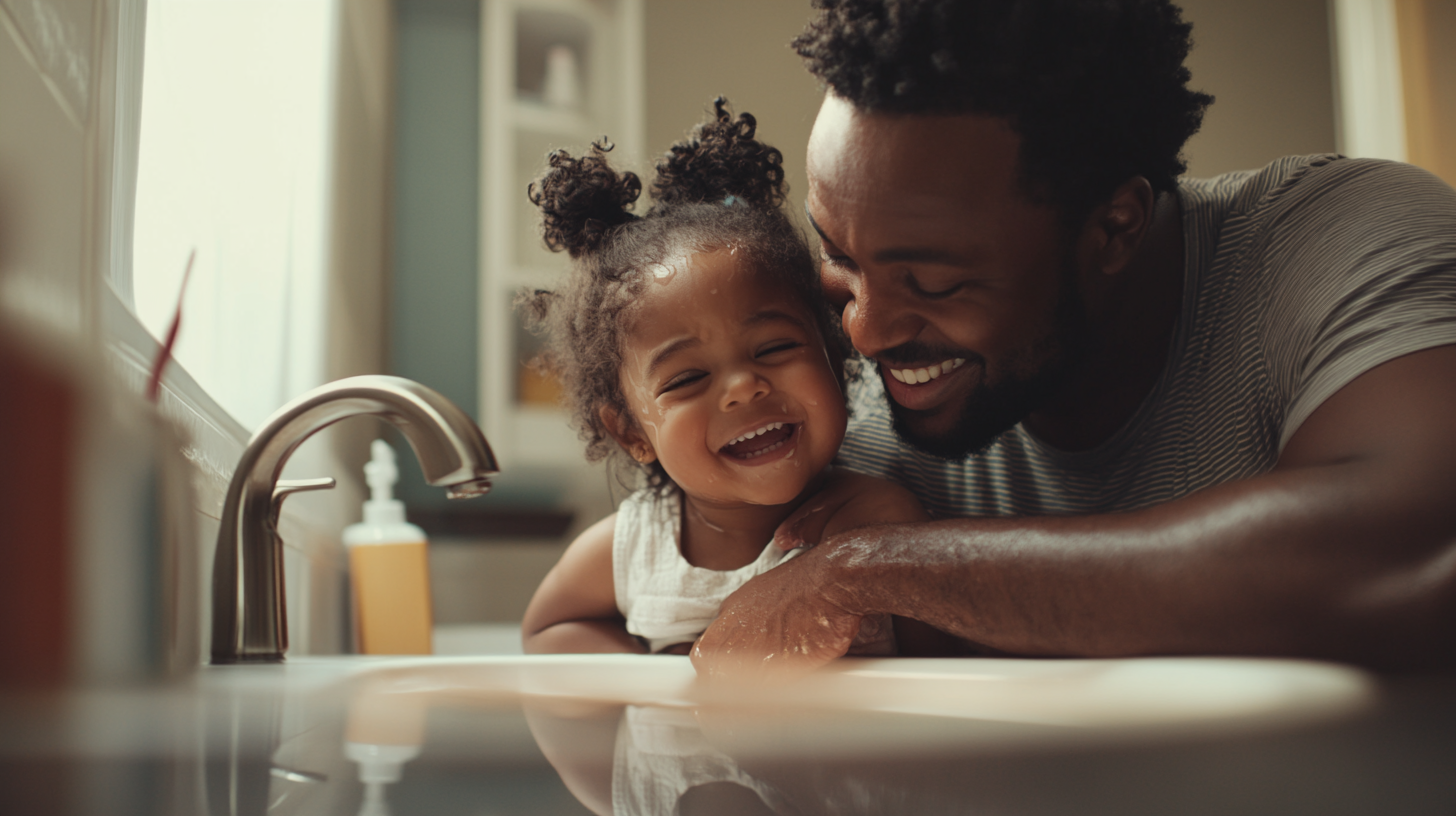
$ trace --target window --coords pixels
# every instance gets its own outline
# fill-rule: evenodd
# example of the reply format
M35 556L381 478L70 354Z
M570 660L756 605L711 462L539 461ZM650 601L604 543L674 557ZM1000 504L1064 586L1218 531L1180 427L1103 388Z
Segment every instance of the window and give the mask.
M152 335L163 337L172 318L189 253L197 251L174 356L204 390L249 430L290 398L324 381L331 156L337 0L148 0L130 290L120 292Z

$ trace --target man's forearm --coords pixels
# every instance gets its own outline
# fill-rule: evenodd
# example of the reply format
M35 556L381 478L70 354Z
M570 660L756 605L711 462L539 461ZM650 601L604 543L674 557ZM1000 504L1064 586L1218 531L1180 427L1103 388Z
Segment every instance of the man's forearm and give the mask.
M1194 653L1307 655L1388 666L1456 660L1456 601L1452 601L1456 553L1446 520L1419 497L1386 496L1356 464L1275 473L1226 485L1142 512L1085 517L956 520L866 528L825 543L823 577L838 604L857 613L884 612L911 617L975 642L1022 654L1103 656Z

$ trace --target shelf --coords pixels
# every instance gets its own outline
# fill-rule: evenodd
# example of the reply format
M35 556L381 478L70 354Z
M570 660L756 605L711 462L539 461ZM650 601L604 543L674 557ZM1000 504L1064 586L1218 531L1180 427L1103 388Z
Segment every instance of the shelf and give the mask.
M423 529L432 538L490 539L494 538L533 539L554 543L568 530L574 518L572 511L553 508L496 508L480 503L464 505L449 505L439 508L412 509L409 513L409 520Z
M591 67L597 47L597 36L605 30L605 20L587 4L557 4L554 8L548 5L517 6L514 17L515 74L513 83L517 93L539 98L548 96L552 78L564 83L576 92L571 96L588 100L593 94ZM561 74L548 67L550 51L563 48L567 51L568 64L557 63L552 67L564 70Z
M580 142L584 143L595 137L591 134L587 117L578 110L552 108L539 101L518 98L512 108L513 124L518 130L554 137L564 138L573 143Z
M480 301L480 418L505 470L539 466L568 471L585 466L585 447L569 424L567 413L552 403L552 383L525 374L521 363L539 349L540 339L525 333L513 304L521 290L556 289L571 266L568 254L548 251L540 238L539 211L528 199L526 186L545 171L549 152L562 148L577 157L590 150L591 141L607 136L616 146L611 158L617 167L634 170L642 161L644 83L642 73L643 0L482 0L482 116Z

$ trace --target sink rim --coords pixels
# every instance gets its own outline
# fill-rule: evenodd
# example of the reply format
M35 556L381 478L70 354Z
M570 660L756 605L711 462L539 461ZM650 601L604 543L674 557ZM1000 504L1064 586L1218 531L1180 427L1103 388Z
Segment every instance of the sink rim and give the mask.
M1370 708L1378 698L1378 683L1370 673L1352 666L1320 661L1278 658L1170 657L1099 659L948 658L845 658L784 687L751 691L701 689L688 657L666 655L555 654L549 655L411 656L302 656L280 664L207 666L198 679L206 687L303 693L362 682L393 683L400 689L430 690L462 696L529 699L552 698L611 704L772 709L787 706L1057 726L1099 731L1178 730L1280 725L1351 715Z

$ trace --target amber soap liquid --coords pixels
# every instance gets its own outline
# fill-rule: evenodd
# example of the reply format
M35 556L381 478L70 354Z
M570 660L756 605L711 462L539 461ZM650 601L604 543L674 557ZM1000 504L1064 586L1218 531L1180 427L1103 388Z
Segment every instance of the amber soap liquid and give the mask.
M366 654L433 654L431 600L429 584L427 545L423 540L414 542L365 544L348 547L359 652Z
M391 495L398 476L393 448L381 439L371 444L372 460L363 468L372 495L364 504L362 522L345 528L342 538L348 552L357 651L377 655L433 654L431 597L426 536L422 529L405 521L404 505Z

